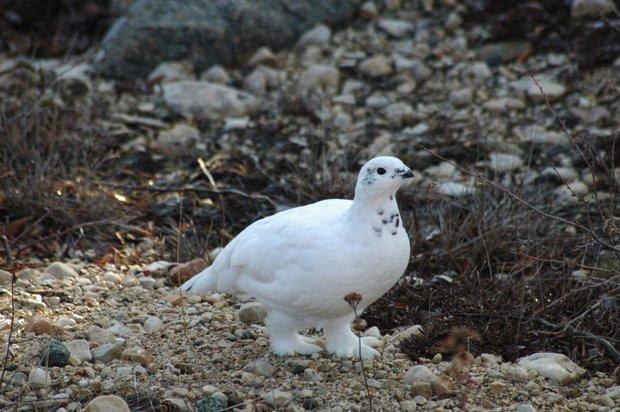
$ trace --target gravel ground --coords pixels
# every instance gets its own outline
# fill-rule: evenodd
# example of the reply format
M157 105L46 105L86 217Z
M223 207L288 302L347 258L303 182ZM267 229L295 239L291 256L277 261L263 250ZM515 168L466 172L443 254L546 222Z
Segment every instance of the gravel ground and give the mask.
M618 63L581 73L570 55L551 53L531 54L530 44L501 44L479 49L489 34L480 26L465 27L463 6L444 0L433 8L433 1L417 7L388 0L382 15L368 1L363 10L368 22L334 33L322 26L310 31L295 49L276 53L260 49L243 69L215 67L198 74L184 62L166 63L151 73L152 90L125 90L112 82L91 76L88 62L66 67L66 62L0 58L0 91L9 99L21 99L16 79L31 86L53 71L61 76L52 89L37 97L48 106L85 107L100 115L93 123L123 142L122 154L147 152L176 165L177 155L197 152L210 160L211 173L226 175L226 155L233 152L276 163L321 179L322 174L313 172L318 145L325 160L338 165L341 159L364 159L379 153L396 154L410 161L418 177L414 185L423 188L435 183L439 194L448 198L467 196L476 191L476 180L429 155L424 148L433 148L451 160L473 162L484 172L504 181L532 186L544 180L558 205L575 204L577 197L609 199L614 195L577 157L530 75L534 74L555 109L568 119L571 133L587 136L602 154L620 125ZM369 405L360 363L320 355L279 359L270 355L260 312L247 298L209 295L180 304L168 276L173 263L163 262L152 238L114 251L114 263L102 263L97 252L69 247L61 253L74 258L55 263L32 255L19 262L15 295L15 321L0 404L5 410L78 410L90 403L89 410L166 408L172 410L216 411L225 408L244 410L367 410ZM505 362L490 353L471 359L419 359L414 363L400 351L396 337L384 334L380 358L364 363L374 410L567 410L576 411L619 410L620 402L619 377L567 364L559 383L530 367ZM6 347L10 325L10 274L0 272L0 342ZM156 184L177 183L178 173L168 167L157 172ZM133 206L140 200L116 193L111 201ZM232 186L243 173L237 169L228 183ZM170 217L175 221L179 208L171 207ZM197 168L190 179L204 175ZM211 212L213 202L200 205ZM296 182L289 174L280 181ZM124 400L100 395L121 395ZM376 328L363 332L377 335Z
M168 263L126 267L109 264L102 268L91 264L70 262L18 272L16 290L16 325L6 379L10 384L0 396L0 406L9 410L14 407L24 410L39 408L78 410L99 394L120 394L133 409L147 409L152 405L166 405L173 410L217 410L225 405L238 410L270 410L268 405L287 410L359 410L369 408L361 367L356 359L339 359L320 354L309 357L277 358L268 354L268 340L260 320L264 314L246 298L211 294L181 302L173 287L167 285ZM503 362L496 355L484 354L474 359L443 361L440 355L432 359L422 359L414 364L426 366L408 372L414 365L398 348L398 336L384 335L382 339L381 358L364 362L374 410L535 410L615 410L619 390L611 376L598 372L573 382L573 377L560 384L526 368ZM8 308L10 298L3 292L1 304ZM1 320L0 328L8 329L7 320ZM379 332L373 328L364 332L375 335ZM48 356L40 354L46 348L50 348ZM40 359L43 366L35 373ZM68 349L70 356L61 356ZM50 345L57 340L62 345Z

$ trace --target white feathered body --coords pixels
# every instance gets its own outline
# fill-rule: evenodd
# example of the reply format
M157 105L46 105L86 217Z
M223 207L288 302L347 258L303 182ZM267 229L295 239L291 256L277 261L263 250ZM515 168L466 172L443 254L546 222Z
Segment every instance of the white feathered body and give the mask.
M364 210L358 210L350 200L333 199L287 210L259 220L247 227L223 249L209 268L192 278L181 287L183 291L194 294L215 290L233 294L241 291L256 297L268 308L289 314L305 324L320 323L323 319L343 316L351 312L351 308L344 300L344 296L353 292L361 294L363 299L359 306L360 310L372 303L396 283L406 268L410 254L409 240L402 225L395 200L392 196L379 203L373 202L363 205Z

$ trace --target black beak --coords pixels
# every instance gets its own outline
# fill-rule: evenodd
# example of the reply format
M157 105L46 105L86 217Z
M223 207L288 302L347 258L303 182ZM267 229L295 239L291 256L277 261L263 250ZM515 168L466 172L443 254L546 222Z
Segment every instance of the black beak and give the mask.
M408 178L413 178L414 176L413 172L409 169L406 170L406 171L401 174L401 177L405 179Z

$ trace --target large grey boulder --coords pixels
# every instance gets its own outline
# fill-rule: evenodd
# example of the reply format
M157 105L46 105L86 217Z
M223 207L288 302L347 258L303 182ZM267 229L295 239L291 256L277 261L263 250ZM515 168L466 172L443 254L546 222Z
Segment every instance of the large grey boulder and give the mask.
M260 46L267 46L274 50L293 44L305 31L319 23L335 26L345 23L353 18L360 0L141 0L137 0L130 6L125 15L115 22L104 38L99 68L105 75L122 79L132 79L144 77L162 61L189 60L198 72L214 64L227 65L246 57Z

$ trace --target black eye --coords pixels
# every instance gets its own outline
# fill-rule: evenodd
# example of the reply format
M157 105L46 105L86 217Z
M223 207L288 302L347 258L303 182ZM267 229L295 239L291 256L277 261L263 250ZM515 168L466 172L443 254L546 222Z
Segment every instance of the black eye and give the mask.
M386 173L386 169L381 167L377 169L377 173L380 175L382 175Z

